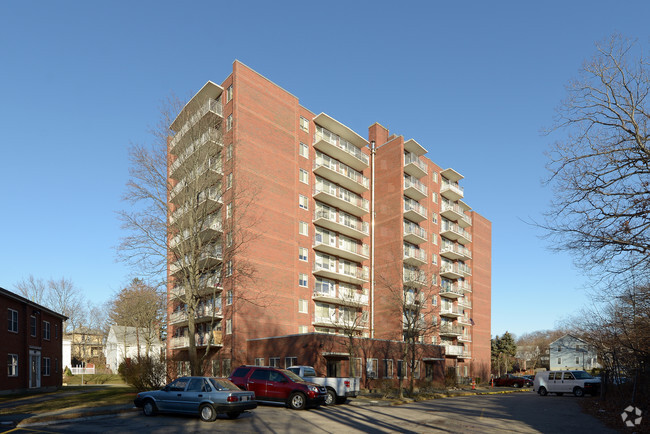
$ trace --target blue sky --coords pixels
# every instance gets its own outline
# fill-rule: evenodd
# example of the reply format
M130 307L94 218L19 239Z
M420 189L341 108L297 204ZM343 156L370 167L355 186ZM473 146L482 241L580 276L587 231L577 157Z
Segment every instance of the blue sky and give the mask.
M301 104L316 113L325 112L367 137L367 127L376 121L407 138L413 138L429 150L427 156L443 168L451 167L463 174L466 202L493 222L492 334L549 329L590 301L584 291L586 281L568 255L550 253L534 228L523 221L540 218L550 199L551 190L540 185L546 175L544 151L559 136L543 137L539 130L551 124L555 108L564 96L564 86L594 52L594 43L617 31L648 44L647 19L650 14L650 2L627 1L622 11L608 1L484 2L396 2L370 1L294 2L144 1L82 2L0 1L0 168L4 185L1 212L0 286L12 290L17 281L31 274L44 279L68 277L94 302L104 302L129 280L129 268L115 261L114 247L122 234L114 212L127 206L120 200L128 174L127 150L130 144L148 142L148 129L156 123L160 103L167 95L192 96L208 79L219 83L231 72L233 59L238 59L300 98Z

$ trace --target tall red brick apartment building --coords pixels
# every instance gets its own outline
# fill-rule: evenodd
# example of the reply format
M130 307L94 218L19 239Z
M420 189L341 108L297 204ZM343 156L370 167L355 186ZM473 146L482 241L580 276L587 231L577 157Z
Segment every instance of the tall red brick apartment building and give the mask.
M198 276L206 286L206 308L197 314L196 342L200 352L211 346L204 370L214 375L228 375L234 366L245 363L285 367L294 364L309 364L331 375L358 375L367 380L414 376L422 380L441 380L445 370L454 369L458 377L487 376L490 368L491 223L465 203L461 174L452 169L443 169L424 156L428 151L414 140L394 135L377 122L368 129L368 140L325 113L315 114L299 104L299 99L236 60L231 74L219 85L209 81L188 103L171 127L176 133L169 146L169 175L172 186L170 219L179 218L188 208L179 192L189 171L181 171L193 150L208 146L213 150L208 170L193 171L191 176L213 177L204 195L212 203L209 230L217 241ZM167 355L177 375L188 370L188 327L184 303L174 296L184 290L178 282L179 262L170 254L169 270ZM420 317L428 331L418 338L420 364L415 372L408 372L402 359L404 305L395 301L395 294L420 304ZM232 257L227 254L233 235L229 223L242 201L255 224L245 227L246 241ZM233 276L244 271L250 278L243 284ZM190 131L202 130L198 141L188 139ZM355 342L356 353L350 358L349 341ZM238 293L244 301L236 303Z

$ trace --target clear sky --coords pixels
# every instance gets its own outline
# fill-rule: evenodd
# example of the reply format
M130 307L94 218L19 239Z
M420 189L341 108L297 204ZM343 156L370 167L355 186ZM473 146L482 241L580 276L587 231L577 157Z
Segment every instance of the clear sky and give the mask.
M209 80L220 82L231 72L233 59L238 59L300 98L301 104L315 113L326 112L367 138L367 128L376 121L426 147L428 157L443 168L451 167L464 175L465 201L493 223L492 278L492 334L549 329L587 303L586 282L568 255L550 253L539 232L523 221L539 218L549 203L551 191L540 184L546 175L544 150L559 136L543 137L539 130L551 124L555 108L564 96L564 86L594 52L594 43L617 31L648 44L649 1L565 1L524 2L360 1L299 2L203 1L30 1L8 0L0 2L0 165L3 195L0 210L0 286L13 291L17 282L30 274L43 279L67 277L91 300L102 303L130 280L128 267L116 262L114 249L122 235L115 212L127 205L120 200L128 174L127 150L130 144L148 142L148 129L157 122L159 104L167 95L190 96Z

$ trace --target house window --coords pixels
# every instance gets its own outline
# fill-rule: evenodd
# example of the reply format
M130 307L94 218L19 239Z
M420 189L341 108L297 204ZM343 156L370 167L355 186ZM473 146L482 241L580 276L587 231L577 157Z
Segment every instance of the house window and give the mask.
M307 184L309 184L309 173L304 169L300 168L299 171L299 178L300 182Z
M561 352L562 347L560 346L559 345L557 351L560 352Z
M299 149L299 155L306 158L309 158L309 149L307 144L300 142Z
M299 247L299 260L304 261L308 261L308 249L303 247Z
M305 118L301 116L300 119L300 128L304 131L309 132L309 121Z
M307 274L301 273L299 275L299 286L304 287L308 287Z
M265 358L255 358L255 366L265 366L265 362L264 364Z
M59 367L58 358L55 358L54 365L55 374L58 374L59 372Z
M301 209L308 210L308 199L307 197L303 195L299 195L299 206Z
M8 354L8 360L7 364L8 368L8 376L10 377L14 377L18 376L18 355L14 354Z
M307 300L303 299L299 299L299 313L308 313L308 304Z
M226 127L226 131L232 130L233 120L232 114L227 117Z
M43 338L46 340L50 340L51 333L50 324L48 321L44 321L43 324Z
M58 339L58 324L55 324L55 339Z
M301 325L300 327L299 325L299 329L298 333L303 334L309 333L308 332L308 326Z
M297 357L286 357L285 360L285 368L298 365Z
M299 234L302 235L308 236L308 225L306 222L302 221L300 221L299 224Z
M280 366L280 358L278 357L270 357L269 360L269 366L272 367L279 368Z
M226 322L226 334L232 334L232 321L231 319L227 319Z
M393 360L391 359L383 359L383 363L384 371L383 369L384 377L385 378L392 378L393 376Z
M45 357L43 358L42 369L42 375L45 376L50 376L51 362L50 358Z
M36 316L32 315L30 317L30 334L32 337L36 337L37 333L37 321Z
M233 86L231 85L227 88L226 95L226 102L228 102L232 100L233 94Z
M557 360L557 364L559 365L563 362L560 360L562 360L560 356Z
M18 311L12 309L8 309L8 330L11 332L17 333L18 331Z

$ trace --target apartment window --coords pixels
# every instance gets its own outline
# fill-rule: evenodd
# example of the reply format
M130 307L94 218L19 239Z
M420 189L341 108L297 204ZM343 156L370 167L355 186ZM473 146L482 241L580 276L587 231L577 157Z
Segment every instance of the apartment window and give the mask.
M435 326L437 325L438 319L436 315L434 314L432 317L432 325Z
M46 357L43 358L42 369L42 375L45 376L50 376L51 363L51 359Z
M434 245L437 245L438 243L438 235L436 233L432 233L432 241Z
M299 224L299 234L302 235L308 236L308 225L306 222L300 221Z
M227 88L226 95L226 102L228 102L232 100L233 94L233 86L231 85Z
M367 359L366 365L366 372L367 378L374 379L378 378L378 359Z
M299 325L299 329L298 333L303 334L309 333L308 332L308 326L301 325L300 327Z
M51 333L50 324L48 321L44 321L43 324L43 338L46 340L50 340Z
M432 343L433 345L437 345L437 336L433 336L432 339Z
M432 298L432 304L433 306L437 306L438 304L438 298L435 294Z
M301 273L299 275L299 286L304 287L308 287L307 274Z
M226 305L231 305L233 301L233 295L232 290L228 290L226 294Z
M287 368L293 366L297 366L298 364L297 357L285 357L285 368Z
M393 376L393 360L391 359L383 359L383 368L384 378L392 378Z
M227 117L226 126L226 131L232 130L233 120L232 114Z
M300 119L300 128L304 131L309 132L309 121L305 118L301 116Z
M226 322L226 334L232 334L232 321L231 319L227 319Z
M299 155L306 158L309 158L309 149L307 144L300 142L299 149Z
M232 219L232 203L228 203L226 206L226 218L230 219L231 217Z
M265 358L255 358L255 366L263 366L265 365L264 360L265 362Z
M304 261L308 261L308 249L303 247L299 247L299 260Z
M438 176L437 172L433 172L432 175L433 182L436 183L438 182Z
M8 376L10 377L14 377L18 376L18 355L16 354L8 354L8 360L7 364L8 368Z
M437 193L433 192L435 193L432 193L432 196L433 202L437 204L438 202L438 197Z
M437 254L433 253L435 254L432 254L432 264L437 265L438 263L438 258Z
M269 366L272 367L279 368L280 366L280 358L278 357L270 357L269 360Z
M226 245L227 247L231 247L233 242L232 232L230 230L226 235Z
M233 155L233 147L232 143L228 145L226 149L226 160L228 160L232 159Z
M30 334L32 337L36 337L37 333L37 321L36 316L32 315L30 317Z
M434 212L432 215L432 220L434 224L438 224L438 215Z
M307 184L309 184L309 173L304 169L300 168L299 171L299 178L300 182Z
M16 333L18 332L18 311L12 309L8 309L8 331Z
M307 300L303 299L299 299L299 313L308 313L308 304Z
M301 209L308 210L308 199L307 197L303 195L299 195L299 206Z
M232 173L229 173L226 178L226 189L230 189L232 186Z
M231 276L233 272L232 260L229 260L226 265L226 276Z

